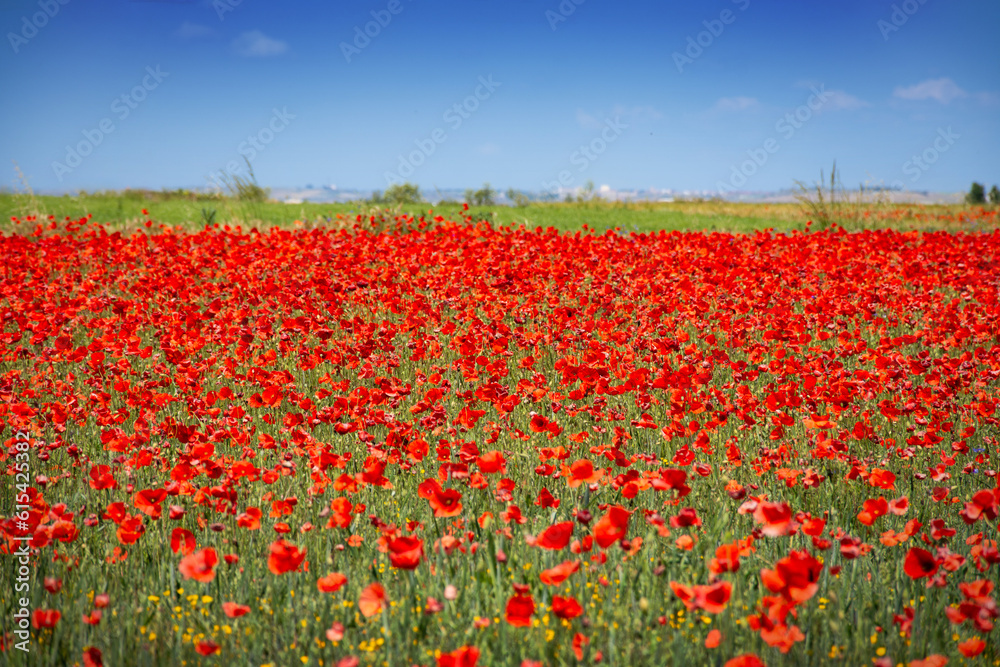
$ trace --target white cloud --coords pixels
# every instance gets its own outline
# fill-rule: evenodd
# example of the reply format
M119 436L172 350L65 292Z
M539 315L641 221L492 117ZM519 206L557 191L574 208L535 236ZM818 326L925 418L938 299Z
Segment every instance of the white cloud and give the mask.
M265 57L279 55L287 51L288 47L286 42L268 37L258 30L254 30L242 34L234 40L232 46L237 54L247 57Z
M712 108L713 111L726 112L736 112L759 108L759 103L756 98L739 96L737 97L725 97L718 100Z
M209 37L215 34L215 31L208 27L200 24L193 23L189 21L185 21L181 25L174 33L175 36L184 39L193 39Z
M854 110L869 106L867 102L841 90L825 91L826 96L826 100L823 104L823 109L838 110Z
M870 106L869 103L843 90L827 90L825 84L812 80L801 80L794 85L810 94L809 99L813 99L811 95L822 95L819 112L838 110L855 110Z
M948 104L953 100L967 97L968 93L961 88L950 78L940 78L927 80L908 87L896 87L893 94L895 98L914 101L933 99L943 104Z

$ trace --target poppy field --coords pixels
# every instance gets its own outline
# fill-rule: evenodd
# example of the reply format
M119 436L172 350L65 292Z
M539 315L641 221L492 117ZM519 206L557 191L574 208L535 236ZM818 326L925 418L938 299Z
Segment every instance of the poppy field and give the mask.
M1000 665L998 614L1000 483L1000 232L794 231L787 233L578 232L506 227L430 214L342 218L339 228L249 230L217 225L194 231L148 221L140 231L115 233L93 220L17 219L17 232L0 235L2 341L0 371L1 661L11 665L272 665L473 667L477 665L876 665Z

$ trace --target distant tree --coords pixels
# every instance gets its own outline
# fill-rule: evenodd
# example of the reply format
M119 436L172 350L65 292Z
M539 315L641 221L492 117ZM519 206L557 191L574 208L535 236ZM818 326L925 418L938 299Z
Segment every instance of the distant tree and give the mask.
M401 184L395 184L387 188L382 198L382 202L393 204L413 204L420 203L422 199L420 191L417 185L408 182Z
M985 189L981 183L973 182L969 192L966 196L966 203L975 205L978 204L983 204L986 202Z
M518 207L525 207L529 205L530 201L529 197L524 193L511 188L509 188L506 193L506 197L514 203Z
M466 189L465 194L465 199L468 204L476 206L494 206L497 193L487 181L479 190Z
M996 205L1000 205L1000 190L995 184L991 189L989 193L989 200L991 204Z

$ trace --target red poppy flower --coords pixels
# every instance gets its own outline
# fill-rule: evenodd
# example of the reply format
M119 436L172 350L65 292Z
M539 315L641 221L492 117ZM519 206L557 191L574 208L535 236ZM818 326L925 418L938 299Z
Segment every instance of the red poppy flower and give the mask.
M754 654L742 654L744 655L737 656L729 660L725 663L724 667L766 667L766 664L758 657Z
M569 597L566 598L554 595L551 606L553 614L562 619L573 619L583 614L583 608L575 598Z
M337 497L331 503L331 511L329 520L327 524L327 528L349 528L353 520L353 505L348 499L341 497Z
M90 646L84 648L82 658L84 667L103 667L103 656L101 650L95 647Z
M518 594L509 599L506 606L505 617L506 621L510 624L517 627L529 627L531 624L531 617L534 613L535 609L535 604L531 594Z
M908 497L905 496L889 501L888 506L891 513L898 516L901 516L907 513L909 506L909 502Z
M116 531L116 536L123 545L127 545L134 544L145 532L145 526L141 517L137 515L132 517L131 515L126 517L120 522Z
M783 623L777 623L760 628L760 636L769 646L777 648L783 654L788 653L795 643L805 640L805 636L798 627L794 625L790 626Z
M192 553L196 547L196 542L194 534L188 530L180 527L176 527L171 531L170 545L174 553L179 553L183 555L188 555Z
M226 616L230 618L238 618L250 612L250 607L245 605L240 604L233 602L225 602L221 605Z
M220 646L212 640L205 640L196 644L195 648L198 653L203 656L209 656L220 652Z
M333 642L338 642L342 640L345 633L345 629L342 623L334 622L330 628L326 630L325 634L328 639Z
M620 541L626 534L629 520L631 513L619 506L612 506L604 516L594 525L593 534L595 540L601 548L607 548L616 542Z
M915 611L913 607L904 607L902 615L894 614L893 617L893 623L899 626L901 634L905 637L910 637L912 630L912 625L915 618Z
M862 511L857 515L858 521L867 526L871 526L875 520L888 513L889 509L889 504L883 496L876 499L864 500Z
M757 506L753 513L754 519L762 526L761 530L764 535L771 537L777 537L794 533L796 527L791 508L787 503L778 503L762 501Z
M728 572L737 572L740 567L740 553L741 551L739 543L733 543L720 546L716 549L714 558L709 561L709 571L716 575Z
M523 516L519 506L511 504L505 511L500 514L505 523L513 522L517 524L522 525L527 522L527 518Z
M560 500L555 498L547 488L543 487L539 492L534 503L537 506L544 508L558 508L561 502Z
M931 553L923 549L916 547L911 547L904 561L904 572L913 579L918 579L934 575L938 569L938 562Z
M366 618L373 616L381 612L386 597L384 589L380 583L372 583L363 590L360 595L358 604L359 610Z
M413 570L418 566L424 554L423 545L423 541L415 537L409 536L404 536L390 540L387 545L389 552L389 557L391 565L396 568L408 570Z
M991 599L990 595L994 589L994 585L993 581L982 579L971 582L963 582L959 583L959 588L965 598L981 604L986 605L990 604Z
M89 473L89 484L92 489L97 490L101 490L117 488L117 483L112 475L110 466L104 465L97 465L92 467Z
M778 561L774 570L762 569L760 573L761 580L770 591L781 594L786 600L792 603L801 603L813 597L818 589L818 581L823 565L806 551L792 551L788 556Z
M675 595L683 602L688 610L695 610L700 609L712 614L717 614L723 611L731 596L732 584L726 580L709 585L686 586L671 580L670 586Z
M550 423L548 419L540 415L535 414L531 417L530 424L530 428L533 432L538 433L545 432L548 428Z
M433 511L435 517L449 517L456 516L462 512L462 505L461 501L462 495L459 491L452 489L443 489L439 488L435 489L428 501Z
M949 661L947 657L939 654L934 654L923 659L911 661L908 663L908 667L943 667L948 664Z
M676 596L683 602L688 609L693 609L694 592L693 587L681 584L675 581L671 581L669 585Z
M560 550L566 547L569 543L572 537L574 526L573 521L568 521L555 524L545 529L538 537L535 542L535 545L541 548L551 550Z
M567 483L570 488L577 488L582 484L594 482L598 480L602 477L603 471L599 470L595 470L593 463L587 459L582 459L573 463L569 469L570 474L567 478Z
M479 649L474 646L464 646L456 650L438 657L437 662L437 667L477 667L480 654Z
M155 519L161 518L162 510L161 503L166 497L167 493L165 489L159 488L160 489L144 490L137 493L134 502L135 507L143 513Z
M874 468L867 479L870 485L875 487L889 490L894 488L896 478L895 474L887 470L876 468Z
M683 528L693 526L702 526L702 521L698 516L697 511L693 508L687 507L689 508L684 508L676 515L670 518L670 525L674 528Z
M346 584L347 580L346 576L340 573L335 572L322 577L317 580L317 588L320 592L327 593L334 593Z
M703 586L695 586L694 589L696 606L711 614L718 614L722 612L731 597L732 585L730 581L721 581L714 584Z
M279 575L284 573L298 570L302 563L306 555L306 549L299 550L298 547L280 538L269 546L268 569L274 574Z
M981 518L991 521L996 519L1000 513L1000 486L991 490L982 490L975 493L970 502L966 503L960 515L964 522L968 524L973 524Z
M574 560L572 561L566 561L552 568L544 570L540 573L541 582L547 585L556 586L562 583L580 568L580 560Z
M211 582L214 578L216 573L215 568L218 562L216 551L213 548L209 547L192 553L183 558L180 562L178 568L182 574L186 579L193 579L198 582L205 583Z
M978 637L973 637L958 644L959 651L967 658L972 658L977 656L984 651L987 643Z
M37 609L33 611L32 624L36 629L45 628L54 628L61 618L61 614L58 610L42 609Z
M481 472L485 474L493 474L498 473L502 474L506 469L506 461L501 452L496 451L492 451L484 454L477 459L477 464Z
M259 508L253 507L248 507L245 511L237 516L237 526L251 530L258 530L261 525L262 512Z

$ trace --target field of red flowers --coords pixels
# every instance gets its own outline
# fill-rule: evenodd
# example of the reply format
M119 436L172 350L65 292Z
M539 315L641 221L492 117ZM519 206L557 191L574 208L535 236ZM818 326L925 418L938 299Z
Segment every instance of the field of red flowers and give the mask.
M92 221L19 221L22 233L0 236L2 339L0 371L2 662L13 665L537 665L998 665L998 514L1000 510L1000 234L861 232L592 234L504 228L427 218L358 219L344 229L248 231L215 227L196 232L150 223L142 233L113 234Z

